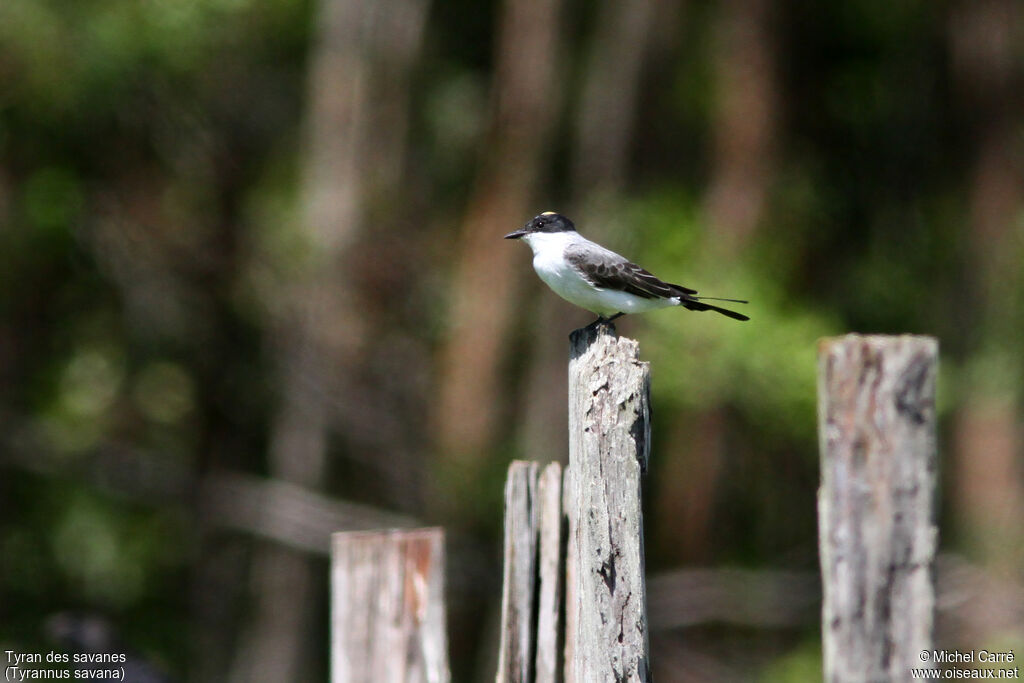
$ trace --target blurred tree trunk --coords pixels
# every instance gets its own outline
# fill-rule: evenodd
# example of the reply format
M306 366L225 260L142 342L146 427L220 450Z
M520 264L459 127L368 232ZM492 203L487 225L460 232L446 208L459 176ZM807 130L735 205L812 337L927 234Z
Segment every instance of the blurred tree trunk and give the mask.
M719 493L719 480L725 467L726 417L721 410L711 410L694 415L689 419L677 419L665 426L670 455L664 459L658 479L658 493L654 505L654 513L660 521L657 528L665 530L656 540L659 554L668 560L683 564L706 563L714 560L713 550L716 546L711 532L714 512Z
M516 229L536 212L532 205L550 147L551 133L562 94L556 85L563 53L558 41L561 0L534 0L530 2L505 1L501 14L492 99L492 118L475 187L466 212L455 254L454 274L451 285L452 300L447 337L440 358L439 400L435 417L437 452L449 474L459 473L452 483L468 478L494 444L498 416L507 402L498 378L507 352L511 324L517 305L511 268L513 263L524 264L523 246L501 242L503 235Z
M590 42L574 128L576 148L573 155L571 177L577 204L586 204L605 195L617 196L625 183L635 119L643 65L649 52L653 22L656 15L655 0L604 0L598 9L597 24Z
M329 432L337 411L360 405L356 398L356 373L367 335L366 317L356 297L351 250L363 230L367 199L378 184L395 184L404 143L405 89L380 86L379 73L401 74L410 68L420 40L426 9L426 0L322 0L317 7L313 46L310 59L301 216L294 235L297 245L293 253L271 255L282 272L282 284L270 305L269 345L276 357L281 386L278 411L272 422L267 467L271 476L309 489L321 488L326 473ZM255 605L251 623L241 638L230 680L238 682L309 680L317 670L311 627L318 608L314 599L326 577L312 558L279 546L264 545L256 549L252 574Z
M704 206L705 221L714 238L710 247L718 255L735 258L735 252L746 248L761 218L771 178L778 92L775 71L775 44L771 0L725 0L720 4L712 59L715 65L714 87L716 102L712 131L712 175Z
M612 233L615 208L627 180L643 67L650 51L654 24L658 16L655 0L603 0L597 11L597 22L589 43L580 98L576 104L570 183L574 200L570 208L549 207L565 211L589 237L602 242ZM530 365L522 405L525 412L519 450L533 458L563 460L567 457L567 413L565 376L566 342L561 334L538 334L531 337ZM568 314L586 324L591 317L545 290L530 314L535 322L530 329L572 331L565 321ZM530 279L530 288L544 289L540 283Z
M772 0L726 0L718 6L713 48L715 106L712 122L711 178L703 208L705 258L717 263L741 263L764 213L765 200L770 188L774 162L773 145L777 122L778 86L775 70L777 40L772 19ZM710 405L693 421L689 434L675 429L670 434L669 452L686 453L687 463L698 463L693 476L668 478L679 486L678 491L664 490L658 495L676 503L659 508L658 515L668 515L657 528L675 530L676 515L683 514L686 543L679 549L690 559L714 559L705 556L712 517L713 492L722 466L724 437L729 425L721 405Z
M424 267L424 240L431 237L422 228L422 206L418 206L409 173L408 138L414 77L419 66L429 5L428 0L392 0L367 4L367 35L366 117L369 122L362 134L360 157L361 202L360 221L366 228L346 255L343 265L349 272L350 288L357 292L364 338L374 340L361 348L351 388L334 414L333 427L346 438L345 455L372 472L381 489L376 498L409 512L418 512L423 464L425 420L417 418L426 399L425 378L431 355L425 339L413 333L424 325L424 311L415 309L416 294L433 264Z
M964 103L976 156L970 178L968 223L973 296L966 294L973 303L964 329L969 330L968 348L975 360L968 370L967 390L955 421L955 501L962 514L957 514L963 537L985 561L1005 571L1020 571L1024 541L1024 486L1020 462L1022 447L1020 394L1013 382L1024 372L1020 358L1020 331L1024 326L1024 284L1021 273L1020 219L1024 205L1024 164L1020 140L1024 83L1017 50L1024 35L1022 5L1015 0L983 0L960 3L953 8L949 25L955 82Z

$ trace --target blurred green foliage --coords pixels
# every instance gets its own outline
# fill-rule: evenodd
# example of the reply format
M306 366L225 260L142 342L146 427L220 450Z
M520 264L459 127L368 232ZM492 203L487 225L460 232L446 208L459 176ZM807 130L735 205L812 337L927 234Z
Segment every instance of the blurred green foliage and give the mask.
M69 608L110 614L143 652L184 676L195 617L188 593L202 542L190 490L165 472L198 476L218 467L264 473L266 436L276 394L265 327L270 296L308 254L294 233L313 4L302 0L1 0L0 16L0 378L4 460L0 477L0 642L29 651L46 649L40 625L46 616ZM978 327L981 290L969 242L969 166L975 152L970 103L953 86L944 2L772 2L778 120L763 216L743 253L715 252L716 229L705 212L704 196L712 175L717 81L714 28L722 3L685 2L685 18L666 28L641 90L626 189L606 216L608 226L624 226L605 241L658 274L717 296L748 298L752 323L741 325L663 310L634 323L654 369L655 458L682 457L660 425L720 406L739 445L713 514L717 542L707 561L755 565L786 561L813 569L813 488L816 475L815 359L817 338L847 331L934 334L942 340L942 415L955 409L954 389L973 384L1020 400L1024 279L1008 279L1003 315ZM391 336L418 335L413 344L434 351L444 324L450 257L485 138L498 4L461 1L433 6L424 54L411 92L408 195L378 201L417 207L425 271L406 304L428 309L429 325L395 324ZM567 32L566 98L542 199L567 201L566 160L586 39ZM493 457L480 498L460 501L483 545L497 543L501 468L514 449L511 443ZM766 666L763 681L804 681L820 669L814 637L798 634L795 648ZM117 466L96 469L96 457L125 451L138 456L148 488L126 496ZM1017 205L1008 259L1018 265L1024 257L1024 216ZM594 18L586 3L570 3L568 26L586 29ZM389 247L408 238L376 230L367 239ZM501 233L529 216L508 216L508 226L495 226L495 250Z

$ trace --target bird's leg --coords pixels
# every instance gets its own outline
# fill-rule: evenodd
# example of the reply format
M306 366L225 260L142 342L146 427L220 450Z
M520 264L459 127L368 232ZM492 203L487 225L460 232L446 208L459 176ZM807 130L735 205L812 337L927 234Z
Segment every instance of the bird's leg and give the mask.
M615 327L610 323L625 314L621 312L607 318L601 315L594 321L588 325L583 329L594 329L603 326Z

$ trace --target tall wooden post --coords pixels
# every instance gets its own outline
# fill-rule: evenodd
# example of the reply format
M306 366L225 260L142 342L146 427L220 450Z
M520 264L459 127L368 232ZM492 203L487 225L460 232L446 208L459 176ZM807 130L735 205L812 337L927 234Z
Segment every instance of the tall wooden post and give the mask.
M565 491L569 528L567 560L570 570L567 579L566 681L649 682L648 649L640 476L646 469L649 445L649 365L638 360L638 342L617 337L614 327L608 324L575 331L570 337L571 353L569 368L569 464Z
M443 586L444 562L444 534L441 528L335 533L332 537L331 602L331 680L335 683L377 683L381 681L402 681L428 683L446 683L449 679Z
M824 591L823 626L825 680L829 683L909 681L911 668L929 667L931 658L920 654L931 650L934 603L933 564L937 540L935 505L937 461L935 431L935 385L938 343L931 337L847 336L820 342L818 376L821 483L818 497L821 564Z

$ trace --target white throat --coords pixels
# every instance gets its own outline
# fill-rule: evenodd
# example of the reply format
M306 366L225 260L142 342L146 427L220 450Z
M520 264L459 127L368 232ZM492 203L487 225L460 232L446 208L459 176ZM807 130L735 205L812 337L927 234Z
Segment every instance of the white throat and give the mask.
M587 240L574 231L554 232L556 233L542 232L529 233L520 238L528 244L535 255L544 252L550 251L557 252L560 257L568 244L586 242Z

